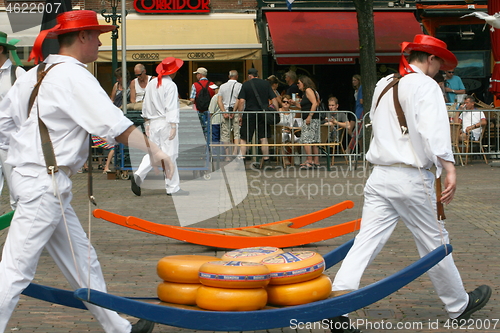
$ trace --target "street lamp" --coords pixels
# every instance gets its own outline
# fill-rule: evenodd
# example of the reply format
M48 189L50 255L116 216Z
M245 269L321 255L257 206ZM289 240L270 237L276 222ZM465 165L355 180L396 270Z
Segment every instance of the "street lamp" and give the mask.
M110 13L105 13L108 11L104 8L101 12L101 14L104 18L106 23L110 23L113 25L117 26L117 28L111 32L112 48L112 76L114 76L115 71L117 67L117 47L118 31L118 27L117 23L120 24L122 23L122 14L117 12L117 7L120 0L109 0L111 6L112 12ZM128 14L125 10L125 16Z

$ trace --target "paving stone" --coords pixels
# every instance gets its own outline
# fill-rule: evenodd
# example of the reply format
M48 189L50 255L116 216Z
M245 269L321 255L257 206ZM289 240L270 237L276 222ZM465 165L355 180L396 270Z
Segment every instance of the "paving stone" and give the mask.
M485 322L500 318L500 306L497 288L500 284L500 183L500 169L475 161L470 165L457 168L458 187L454 201L446 207L446 227L450 234L454 251L453 256L468 292L481 284L490 284L494 289L490 302L472 318ZM192 226L216 228L248 226L288 219L316 211L345 200L351 200L356 204L354 208L314 224L313 227L322 227L355 219L361 217L362 191L354 192L361 189L365 181L363 170L349 171L340 163L333 171L315 170L308 172L293 170L286 172L275 170L265 172L248 171L248 181L262 190L271 183L274 187L274 194L256 193L255 188L249 188L249 194L239 205L228 211ZM154 296L159 279L156 275L156 262L164 256L178 254L197 254L221 256L226 250L186 243L165 237L142 233L93 218L91 232L92 242L98 253L110 293L127 296ZM405 287L374 304L350 314L350 318L374 325L383 321L396 325L414 325L412 329L390 329L395 333L422 332L449 333L454 331L444 327L447 317L427 275L423 275ZM99 208L124 215L132 215L160 223L179 225L173 201L160 190L145 190L143 196L137 197L130 190L130 182L122 180L107 180L106 175L94 174L94 190ZM43 332L102 332L102 329L89 312L60 306L22 296L5 332ZM403 268L418 259L414 242L408 229L401 223L396 229L384 248L364 274L360 285L367 285ZM41 256L34 282L69 290L68 284L45 250ZM73 176L73 206L88 233L88 204L86 198L86 173ZM317 251L323 254L350 239L353 235L344 236L294 248ZM154 333L193 333L197 331L157 324ZM287 327L260 331L269 333L286 332L322 332L322 329L297 330ZM7 209L5 188L0 203L0 213ZM338 264L325 273L333 279L338 269ZM370 328L361 327L365 333L390 331ZM286 186L293 190L290 196L277 190ZM0 247L5 242L6 231L0 231ZM381 313L378 317L369 316L370 312ZM132 322L137 322L136 318L124 316ZM474 332L493 332L493 330L474 330ZM437 323L439 327L430 329L431 324Z

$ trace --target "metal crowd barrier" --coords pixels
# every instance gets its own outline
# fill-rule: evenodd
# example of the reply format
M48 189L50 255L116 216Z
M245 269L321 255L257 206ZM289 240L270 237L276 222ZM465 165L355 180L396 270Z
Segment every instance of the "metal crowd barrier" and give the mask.
M210 142L213 159L220 160L233 158L241 153L241 148L245 147L246 152L245 156L259 162L265 155L269 155L273 161L278 165L286 166L287 158L296 165L304 162L307 156L319 156L321 160L321 165L328 169L337 163L344 162L351 167L353 162L359 154L361 143L360 138L364 132L360 130L360 124L355 124L348 131L325 121L333 116L340 119L347 119L348 114L355 118L355 114L350 111L320 111L320 127L316 133L317 137L312 139L312 143L302 144L302 124L301 111L291 110L285 120L280 111L258 111L228 112L221 114L233 115L233 119L222 120L227 123L221 126L221 134L223 126L233 128L235 118L242 117L242 126L238 130L248 133L254 127L254 134L250 140L244 144L233 140L233 134L229 142L213 142L211 137ZM317 147L318 152L307 155L304 150L304 146ZM268 139L266 143L258 139L258 132ZM350 140L355 132L355 144ZM268 154L262 153L266 148L270 149Z

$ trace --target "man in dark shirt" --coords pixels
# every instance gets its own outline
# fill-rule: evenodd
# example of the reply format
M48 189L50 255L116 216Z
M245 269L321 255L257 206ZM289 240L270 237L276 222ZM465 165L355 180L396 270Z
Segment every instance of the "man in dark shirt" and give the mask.
M278 102L269 82L258 78L258 72L254 67L248 70L248 79L242 86L239 96L238 111L250 111L243 114L240 132L241 139L240 140L243 145L251 140L257 129L257 136L261 144L268 144L267 138L271 137L271 132L269 128L269 124L266 125L264 109L272 102L275 110L279 110ZM269 146L262 146L262 151L264 162L269 162ZM246 151L246 146L241 146L241 155L245 157Z
M288 71L285 75L285 80L287 84L289 86L287 89L286 94L292 97L293 101L295 96L297 96L301 97L302 93L298 87L297 82L297 76L296 72L292 71Z

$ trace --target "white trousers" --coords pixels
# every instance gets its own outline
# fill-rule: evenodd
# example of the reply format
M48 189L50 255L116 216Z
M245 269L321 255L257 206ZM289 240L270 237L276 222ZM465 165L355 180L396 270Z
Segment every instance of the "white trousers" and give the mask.
M159 146L161 150L171 158L175 168L172 179L165 178L165 187L167 193L174 193L180 190L180 181L176 161L179 149L179 136L177 132L173 140L169 140L171 128L170 123L166 122L164 117L150 120L149 139ZM141 186L147 175L152 169L149 154L146 154L143 158L138 168L134 173L135 180L137 185Z
M332 290L355 290L359 288L360 280L365 269L375 258L389 238L400 218L402 219L413 235L420 257L424 256L441 245L443 237L445 243L449 243L449 236L442 222L437 222L435 207L436 201L434 186L434 175L426 170L421 170L422 177L419 170L415 168L375 166L365 186L365 197L360 232L356 237L353 246L344 260L334 280ZM466 308L468 301L468 296L465 290L459 273L450 254L428 272L437 294L445 305L446 310L451 318L459 316Z
M94 248L90 245L90 259L88 258L89 252L89 241L70 203L72 198L72 181L61 171L56 173L55 176L68 226L74 252L75 260L73 258L68 235L62 216L60 202L54 194L53 182L45 167L35 166L14 167L12 178L14 196L18 201L17 208L9 230L3 250L0 266L0 332L4 332L19 299L20 294L34 278L38 261L44 247L61 270L73 289L88 287L101 291L106 292L106 286L99 262ZM115 312L85 303L87 307L108 333L126 333L131 331L131 324ZM88 282L89 268L90 270L90 287Z
M7 158L8 153L6 150L0 149L0 195L3 189L4 181L5 180L9 189L10 195L10 204L12 209L14 210L16 205L15 202L14 197L11 190L11 182L12 166L4 162Z

